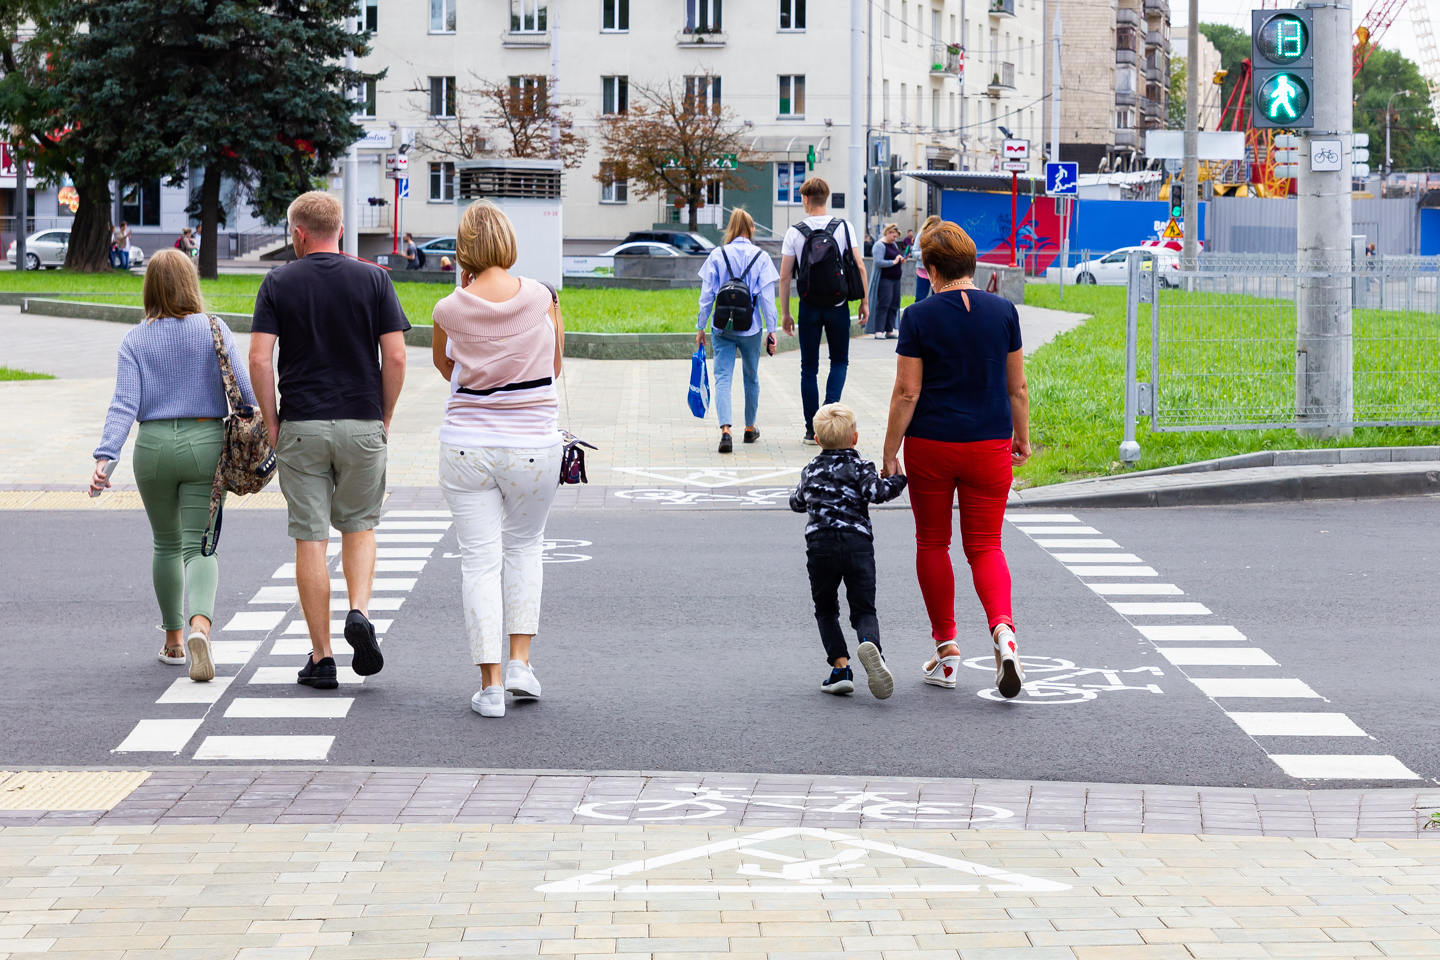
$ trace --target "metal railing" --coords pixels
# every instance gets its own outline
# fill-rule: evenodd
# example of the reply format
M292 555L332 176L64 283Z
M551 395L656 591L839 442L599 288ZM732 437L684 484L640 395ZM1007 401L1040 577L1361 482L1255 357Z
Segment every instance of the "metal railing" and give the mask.
M956 44L931 43L931 74L937 76L959 76L962 66L960 45Z
M233 250L232 256L236 258L244 257L248 253L279 241L287 241L287 229L282 225L278 226L265 226L242 232L235 233L231 235Z
M1440 425L1440 257L1368 257L1359 252L1344 262L1299 264L1294 256L1202 254L1196 263L1165 273L1174 286L1166 288L1132 255L1127 303L1126 444L1121 459L1133 463L1134 420L1146 417L1152 431L1283 429L1343 431L1356 426ZM1323 331L1302 325L1303 311L1323 310L1330 318ZM1149 353L1143 374L1136 371Z

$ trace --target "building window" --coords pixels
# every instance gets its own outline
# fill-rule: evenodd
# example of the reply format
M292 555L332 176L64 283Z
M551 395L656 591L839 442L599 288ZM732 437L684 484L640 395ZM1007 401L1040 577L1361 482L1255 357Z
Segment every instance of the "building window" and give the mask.
M888 123L890 118L890 83L889 79L882 79L882 123Z
M605 31L622 32L629 30L629 0L602 0L602 22L601 29Z
M1116 128L1119 130L1128 130L1134 128L1134 112L1132 108L1127 107L1117 109L1116 116Z
M780 75L779 80L779 101L778 114L782 117L791 117L800 118L804 116L805 110L805 75Z
M686 0L686 33L711 33L720 32L722 28L722 0Z
M456 10L457 0L430 0L430 33L453 33L456 29Z
M456 115L456 92L455 77L451 76L429 77L430 85L430 116L440 118L450 118Z
M455 163L448 162L433 162L429 163L430 185L429 199L433 202L453 202L455 198Z
M366 30L372 34L378 33L378 0L365 0L364 9L364 25Z
M533 115L542 114L546 111L546 77L538 75L524 75L522 76L510 76L508 80L510 103L510 109L516 113Z
M783 31L802 31L806 29L806 0L780 0L780 20L779 29Z
M358 115L367 118L372 118L376 117L377 89L377 80L371 79L363 82L358 91L359 95L357 105Z
M708 181L705 186L707 204L719 208L723 208L723 184L719 181Z
M602 115L614 115L625 114L628 110L628 76L603 76L602 81Z
M146 227L160 227L160 179L141 182L123 185L121 189L121 218L131 226ZM30 212L33 216L33 207Z
M883 35L887 38L891 36L891 22L890 24L891 13L890 0L884 0L883 13Z
M712 75L685 77L685 103L689 112L694 113L709 111L719 111L721 107L721 77Z
M548 28L548 0L510 0L510 33L545 33Z
M623 204L628 202L628 181L614 177L615 164L602 162L600 166L600 171L603 177L601 203Z
M902 125L908 123L908 85L901 82L899 95L900 103L900 121Z
M908 24L909 8L908 0L901 0L900 9L900 42L908 42L909 22Z
M806 176L806 165L804 161L781 161L776 163L776 203L783 205L799 205L801 201L800 190Z

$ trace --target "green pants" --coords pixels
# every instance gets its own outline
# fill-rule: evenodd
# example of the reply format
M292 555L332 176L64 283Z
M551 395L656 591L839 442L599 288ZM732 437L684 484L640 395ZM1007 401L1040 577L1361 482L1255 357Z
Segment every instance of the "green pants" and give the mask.
M223 423L217 420L176 419L141 422L134 450L133 471L153 534L152 579L165 630L177 630L185 627L184 602L188 583L190 617L201 615L213 621L214 601L218 583L218 558L201 556L201 541L207 525L212 481L223 442Z

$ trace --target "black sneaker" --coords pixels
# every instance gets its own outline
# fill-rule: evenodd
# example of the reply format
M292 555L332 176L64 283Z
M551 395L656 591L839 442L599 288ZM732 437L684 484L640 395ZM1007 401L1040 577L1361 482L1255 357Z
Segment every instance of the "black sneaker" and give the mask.
M353 609L347 614L344 630L344 637L353 650L352 668L357 675L364 676L374 675L382 670L384 662L375 635L373 626L366 616L358 610Z
M744 443L749 444L756 442L759 438L760 432L758 428L747 428L744 433L743 440Z
M733 439L730 431L722 431L722 433L718 448L718 453L727 454L733 452Z
M302 685L310 686L316 689L336 689L338 685L336 663L332 657L326 657L317 662L313 660L312 656L306 655L305 665L298 673L297 682Z
M852 694L854 690L853 673L849 666L842 668L833 668L829 676L822 684L822 691L836 695Z
M802 442L808 445L819 445L815 437L813 430L807 430Z

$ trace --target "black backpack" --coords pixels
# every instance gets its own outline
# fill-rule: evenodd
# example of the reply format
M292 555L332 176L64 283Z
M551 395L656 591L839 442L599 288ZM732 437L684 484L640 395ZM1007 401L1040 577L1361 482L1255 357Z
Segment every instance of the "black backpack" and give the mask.
M726 330L735 334L744 334L752 329L754 322L754 302L745 280L751 268L764 255L764 251L758 251L737 278L730 260L722 248L721 256L727 268L728 279L720 286L715 298L712 320L712 329L717 332Z
M803 238L798 267L798 293L801 300L822 307L831 307L846 302L849 287L847 280L845 259L835 238L835 234L842 221L833 217L825 228L817 231L802 222L796 226Z
M426 262L426 254L423 248L417 245L415 245L415 252L414 269L423 269Z

